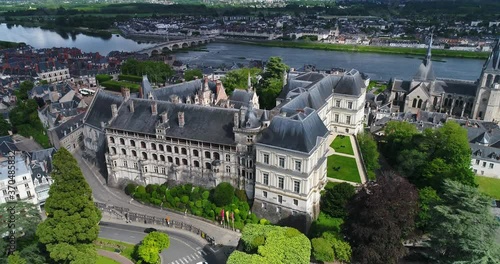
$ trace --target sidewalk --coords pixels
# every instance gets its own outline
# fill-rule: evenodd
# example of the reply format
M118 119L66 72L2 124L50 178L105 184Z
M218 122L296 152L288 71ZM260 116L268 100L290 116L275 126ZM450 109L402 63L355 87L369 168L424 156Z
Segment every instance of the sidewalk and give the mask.
M122 264L134 264L132 261L123 256L117 253L99 249L97 251L98 255L106 257L114 260Z

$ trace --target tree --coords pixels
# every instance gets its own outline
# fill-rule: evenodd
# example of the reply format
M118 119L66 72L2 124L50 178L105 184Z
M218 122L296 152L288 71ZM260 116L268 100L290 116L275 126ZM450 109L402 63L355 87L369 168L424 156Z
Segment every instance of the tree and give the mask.
M134 59L129 59L122 64L121 68L122 74L129 75L133 75L140 76L147 75L149 80L154 83L162 83L166 81L166 78L173 76L174 72L169 65L162 62L152 61L138 61Z
M99 231L98 223L101 218L101 213L96 207L93 202L92 195L92 191L85 180L79 167L76 161L66 149L60 148L54 156L51 176L54 181L49 191L49 197L46 201L45 208L47 215L47 219L39 225L36 232L40 242L46 246L52 260L58 262L85 263L95 263L97 256L93 242L97 239Z
M497 262L500 257L500 250L498 244L495 243L495 236L500 225L490 212L491 198L484 195L477 189L448 179L444 181L444 191L441 196L442 200L440 204L431 209L431 216L429 225L430 245L435 262L440 263L477 263L492 264Z
M203 74L201 70L199 69L189 69L191 70L186 70L184 73L184 77L185 81L189 81L193 80L197 78L202 78L203 76Z
M164 233L155 231L148 234L143 240L141 244L138 248L138 255L144 262L149 263L157 263L159 259L159 254L163 249L167 249L170 245L170 241L168 235Z
M14 206L16 214L16 219L15 223L16 233L25 237L33 237L35 234L37 225L41 222L41 218L40 213L35 204L19 201L15 203L6 203L0 204L0 215L9 215L9 211L10 207ZM4 234L10 230L7 223L7 217L2 217L4 218L0 218L0 234Z
M23 258L20 255L17 251L8 257L7 262L9 264L27 264L27 261Z
M234 188L231 184L226 182L223 182L216 186L213 197L214 198L214 202L218 207L222 207L228 205L233 201L234 193Z
M281 57L270 57L266 65L265 70L263 74L263 78L259 84L257 91L260 101L260 106L267 109L274 108L276 99L283 87L283 74L290 68L285 64L283 63Z
M390 121L386 125L384 129L385 139L386 144L385 153L388 158L389 162L396 160L397 155L400 151L408 148L414 135L416 135L418 132L415 126L407 122Z
M321 200L321 210L332 217L339 218L343 218L347 215L346 206L348 202L355 193L355 188L351 184L345 183L341 183L336 185L330 189L326 189Z
M377 144L373 137L370 133L361 133L356 136L360 149L365 164L367 169L369 178L373 180L375 179L375 171L380 168L379 159L379 153L377 149Z
M251 84L256 87L257 83L257 77L262 71L258 68L242 68L227 72L224 78L220 81L224 84L225 92L230 95L236 89L246 89L248 85L248 76L250 73L251 80Z
M325 232L322 234L322 238L323 238L327 241L334 252L334 256L335 260L338 260L344 262L350 262L351 257L352 255L352 251L351 246L340 237L337 233L329 232Z
M348 214L343 227L343 232L352 247L353 258L354 262L376 264L381 263L397 263L399 259L405 255L407 251L402 242L412 234L415 225L414 221L415 217L418 212L418 194L416 188L405 179L392 173L385 173L378 178L376 183L370 183L357 193L348 205Z
M18 101L23 101L28 99L28 93L32 90L34 86L33 82L29 81L23 81L19 86L19 88L15 93L16 96Z
M9 131L12 131L12 127L10 123L6 120L3 118L1 118L0 121L0 136L4 136L9 135Z
M431 187L426 187L419 190L419 208L420 208L416 225L419 229L423 231L427 231L428 223L431 219L431 215L430 212L433 207L439 203L441 199L437 194L436 190Z
M319 261L328 262L335 260L335 256L334 251L329 242L325 239L321 237L319 238L314 238L311 240L312 248L313 249L312 254L315 259Z

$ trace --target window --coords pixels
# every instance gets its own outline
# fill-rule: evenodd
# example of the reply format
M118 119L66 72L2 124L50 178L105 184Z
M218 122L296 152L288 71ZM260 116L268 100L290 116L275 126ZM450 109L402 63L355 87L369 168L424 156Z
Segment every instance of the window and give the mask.
M298 200L297 199L293 199L293 202L295 206L298 206Z
M476 165L479 165L480 164L480 160L476 159Z
M280 213L281 212L281 208L279 207L277 207L276 210L277 213Z
M284 189L284 179L283 177L279 177L278 180L278 186L280 189Z
M269 155L267 154L263 154L263 161L265 164L269 164Z
M125 140L122 138L118 139L120 140L120 144L122 145L125 145Z
M247 145L247 152L252 152L253 146L249 145L248 147Z
M123 161L123 167L128 167L127 161Z
M142 156L144 160L147 160L148 159L147 154L146 152L142 152Z
M141 141L141 148L146 148L146 143L143 141Z
M264 173L263 176L263 184L265 185L269 185L269 175L266 173Z
M280 204L283 203L283 197L280 195L278 195L278 201Z
M167 161L171 163L173 162L173 158L171 156L167 156Z
M269 197L267 195L267 191L263 191L263 197L265 198Z
M180 165L180 161L179 158L176 157L175 159L175 163L176 165Z
M171 153L172 151L172 150L171 146L166 146L166 151Z
M209 151L205 151L205 158L211 159L209 158L211 158L211 153Z
M481 171L481 175L484 175L484 171Z
M214 159L215 160L220 160L220 154L216 152L213 153Z
M27 178L26 176L23 176L22 180L23 178L23 181L28 179Z
M477 174L477 169L474 169L474 173Z
M6 196L7 194L7 190L4 189L3 191L3 195Z
M162 151L164 151L164 146L160 144L159 146L159 150Z
M154 172L157 173L158 173L159 169L157 166L154 166Z
M227 158L225 158L226 162L230 162L231 161L231 157L230 154L226 154L226 156L225 157Z
M206 164L205 162L205 168L207 169L211 169L211 164L207 162Z
M182 148L181 150L181 154L186 155L187 155L187 149L186 148Z
M352 102L348 102L348 109L352 109L353 103Z
M195 167L200 167L200 165L199 161L195 161L193 162L194 166Z
M262 203L262 208L264 209L268 208L267 207L266 203Z
M27 182L25 185L25 188L29 188L29 184Z
M296 193L300 193L300 182L298 181L294 181L294 192Z
M154 150L156 150L156 144L152 143L151 144L151 148Z
M121 151L123 155L127 155L126 149L121 149Z
M346 123L349 124L351 123L351 116L346 116Z
M164 162L165 162L165 156L164 155L160 155L160 160Z
M199 155L199 151L197 150L193 150L193 156L198 157Z
M341 101L340 100L336 100L335 105L336 107L340 107Z
M116 148L115 147L111 147L111 154L114 155L116 154Z
M247 143L251 143L253 141L253 137L254 136L250 135L248 136L247 137Z
M153 154L152 157L153 155L153 160L158 160L158 158L157 154Z
M130 143L132 147L135 147L135 141L134 140L130 140Z
M301 170L301 161L295 161L295 170L300 172Z
M488 163L484 162L483 161L482 167L486 167L486 164Z
M231 171L231 167L230 166L226 166L226 173L230 173Z
M249 180L253 180L253 173L251 172L248 173L248 178Z
M138 169L138 163L136 162L135 161L133 165L135 169Z
M165 175L166 175L166 170L163 166L161 169L161 173Z
M31 192L29 191L27 191L27 196L30 197L31 197Z
M144 166L143 169L144 172L148 172L147 166Z
M178 153L177 154L179 153L178 147L174 147L174 153Z
M137 157L137 152L134 150L132 150L132 156Z
M494 164L492 163L490 163L489 168L492 169L494 168Z
M339 114L335 114L334 119L335 122L339 122Z
M182 159L182 164L186 166L188 165L188 163L187 159Z
M279 167L280 167L284 168L285 166L285 158L283 157L279 157Z
M109 138L111 143L115 143L114 137L111 137Z

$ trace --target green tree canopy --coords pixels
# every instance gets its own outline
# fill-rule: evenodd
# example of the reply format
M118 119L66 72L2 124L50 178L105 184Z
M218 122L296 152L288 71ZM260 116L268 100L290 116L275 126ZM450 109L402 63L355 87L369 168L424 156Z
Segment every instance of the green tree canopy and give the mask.
M95 263L97 255L93 243L97 238L99 231L98 223L101 217L101 213L96 207L93 202L92 195L92 191L85 180L79 167L76 161L66 149L60 148L54 156L51 176L54 181L49 191L49 197L46 201L45 208L47 215L47 219L39 225L36 233L41 243L45 245L51 259L57 262L74 263Z
M186 81L190 81L196 79L196 78L201 79L203 76L203 74L201 70L199 69L189 69L184 72L184 78Z
M431 187L426 187L419 190L419 208L420 208L417 221L417 227L424 232L427 231L428 223L431 219L431 215L430 212L432 208L440 202L441 198L438 196L436 191Z
M233 70L226 73L225 77L221 79L225 89L225 91L229 96L236 89L244 89L248 88L248 76L250 73L252 87L253 86L254 88L257 84L257 77L262 71L258 68L242 68Z
M152 61L138 61L134 59L129 59L122 64L121 68L122 74L129 75L133 75L140 76L147 75L150 81L156 83L162 83L166 81L166 78L170 77L174 75L174 71L169 65L162 62Z
M431 216L429 225L430 233L430 248L433 253L435 263L474 263L489 264L497 263L500 258L500 249L498 244L494 240L500 225L491 213L490 209L491 205L491 198L484 195L476 188L446 179L444 185L441 203L431 209Z
M397 263L407 252L402 242L412 234L415 225L414 220L418 211L418 194L416 188L404 178L390 173L386 173L378 178L376 183L371 183L358 192L353 198L348 206L348 214L343 227L343 232L352 247L353 260L357 263L384 264L390 264Z
M380 168L379 159L379 153L377 148L377 144L373 137L370 133L361 133L356 136L364 162L366 166L369 178L371 179L375 179L375 171Z
M12 131L12 127L11 125L6 119L2 118L0 120L0 136L4 136L9 135L9 131Z
M342 218L346 217L347 213L346 205L351 198L355 193L355 187L348 183L339 183L331 188L327 188L324 193L321 199L321 211L333 217L338 218Z
M231 184L226 182L223 182L216 186L216 187L214 191L213 199L215 204L219 207L222 207L228 205L233 201L234 193L234 188Z
M137 252L141 260L147 263L156 264L159 260L159 254L163 249L167 249L170 245L170 240L167 234L160 232L151 232L144 238L140 246L138 247Z
M261 108L269 109L273 108L276 104L276 99L280 93L284 85L283 80L284 73L290 68L287 65L283 63L281 57L270 57L266 65L265 70L263 74L263 78L260 82L258 86L257 92L259 96L260 104Z
M34 86L33 82L29 81L23 81L19 86L19 88L15 93L16 96L18 101L23 101L28 99L28 92L32 90Z

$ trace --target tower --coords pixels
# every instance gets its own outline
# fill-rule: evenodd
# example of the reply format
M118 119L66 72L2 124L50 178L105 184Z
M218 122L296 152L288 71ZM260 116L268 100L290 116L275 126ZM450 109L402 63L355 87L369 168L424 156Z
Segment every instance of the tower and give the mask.
M436 79L435 76L432 65L431 54L431 53L433 38L432 34L431 34L426 56L423 60L419 67L419 68L413 79L415 80L413 81L432 81Z
M498 122L500 119L500 38L496 42L492 52L484 64L478 84L473 111L473 118L488 121L494 121Z

